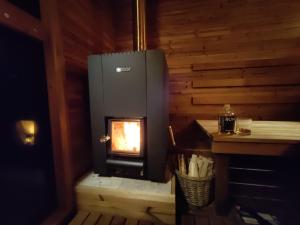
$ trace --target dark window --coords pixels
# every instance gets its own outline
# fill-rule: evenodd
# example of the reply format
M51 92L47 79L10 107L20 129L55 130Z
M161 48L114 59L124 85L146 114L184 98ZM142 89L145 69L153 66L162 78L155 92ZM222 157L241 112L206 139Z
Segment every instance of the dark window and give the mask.
M19 8L25 11L31 15L39 19L40 19L40 5L39 0L7 0L12 4L13 4Z
M44 59L43 43L39 41L5 27L0 26L0 100L1 104L0 115L0 175L1 205L6 206L1 208L0 216L1 220L0 224L13 225L39 225L56 207L56 202L55 181L53 163L47 88ZM31 121L35 122L37 129L33 126Z

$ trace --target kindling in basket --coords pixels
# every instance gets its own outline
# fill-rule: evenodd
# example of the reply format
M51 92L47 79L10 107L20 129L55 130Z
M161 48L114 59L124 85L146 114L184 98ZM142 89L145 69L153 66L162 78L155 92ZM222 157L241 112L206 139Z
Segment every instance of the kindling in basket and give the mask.
M213 161L210 159L201 156L197 157L197 156L193 154L191 160L190 158L189 163L188 174L185 167L185 161L183 155L180 157L178 157L179 167L179 172L177 169L176 172L180 186L188 203L193 206L201 207L206 205L210 203L211 197L211 191L212 181L214 176L213 169Z

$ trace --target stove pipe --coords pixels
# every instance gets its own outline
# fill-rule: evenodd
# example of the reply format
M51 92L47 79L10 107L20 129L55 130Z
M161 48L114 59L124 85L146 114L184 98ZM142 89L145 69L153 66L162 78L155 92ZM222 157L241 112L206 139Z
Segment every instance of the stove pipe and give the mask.
M133 2L133 11L132 9L133 15L133 49L136 51L144 51L147 49L146 34L146 0L132 0Z

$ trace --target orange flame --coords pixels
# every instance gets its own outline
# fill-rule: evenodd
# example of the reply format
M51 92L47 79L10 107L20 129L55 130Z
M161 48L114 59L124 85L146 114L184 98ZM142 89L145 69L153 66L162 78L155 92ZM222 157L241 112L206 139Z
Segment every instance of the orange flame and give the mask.
M140 122L133 121L127 122L113 121L112 124L112 151L119 152L125 152L137 154L140 152Z

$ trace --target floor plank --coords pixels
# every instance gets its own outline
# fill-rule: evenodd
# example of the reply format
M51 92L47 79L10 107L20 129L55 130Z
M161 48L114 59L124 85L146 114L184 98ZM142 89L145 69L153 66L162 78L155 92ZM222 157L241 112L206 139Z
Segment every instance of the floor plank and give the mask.
M186 212L181 212L181 225L234 225L241 224L236 220L237 215L235 211L232 211L229 215L225 217L216 215L215 208L213 204L203 208L196 208L190 209ZM79 211L72 221L68 225L166 225L160 222L154 222L140 220L131 218L127 218L120 216L116 216L112 215L93 212Z
M136 220L138 219L128 218L126 221L125 225L138 225L138 222L140 221Z
M114 216L110 224L111 225L124 225L126 220L126 218L119 216Z
M89 215L91 213L84 211L79 211L73 219L69 224L70 225L82 225L83 223Z
M95 225L99 219L100 219L101 215L100 213L93 212L92 211L84 222L83 225Z
M112 215L102 215L98 221L96 225L110 225L111 221L112 221L113 217Z

